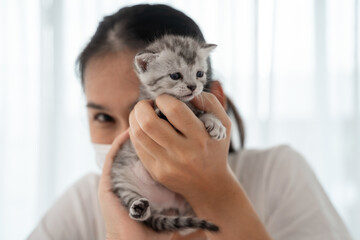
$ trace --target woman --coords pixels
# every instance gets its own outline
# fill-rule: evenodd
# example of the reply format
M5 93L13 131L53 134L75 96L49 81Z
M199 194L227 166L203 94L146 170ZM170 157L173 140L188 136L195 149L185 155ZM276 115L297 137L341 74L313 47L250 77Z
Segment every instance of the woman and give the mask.
M192 102L199 108L214 113L222 122L227 129L227 138L221 141L214 141L210 139L201 123L183 103L170 96L162 95L156 99L157 105L170 121L182 134L181 136L169 123L159 120L153 109L151 101L141 101L133 107L139 93L139 81L133 69L133 60L136 53L157 37L167 34L191 36L204 41L203 35L198 27L189 17L170 7L163 5L137 5L121 9L119 12L104 18L90 42L79 56L79 64L82 82L87 101L91 139L93 143L111 146L106 158L101 177L95 174L90 174L82 178L59 199L44 217L29 239L211 239L327 239L351 239L344 225L322 189L312 171L300 155L287 146L281 146L265 150L240 150L229 154L231 122L224 109L237 113L227 99L218 81L212 81L210 61L208 75L209 81L207 88L212 93L204 93ZM184 236L170 233L156 233L143 225L130 219L127 210L122 207L110 188L110 171L113 159L121 144L130 137L143 164L154 179L173 191L179 193L185 197L199 217L215 223L220 227L220 232L216 233L197 231ZM238 127L242 131L241 121Z

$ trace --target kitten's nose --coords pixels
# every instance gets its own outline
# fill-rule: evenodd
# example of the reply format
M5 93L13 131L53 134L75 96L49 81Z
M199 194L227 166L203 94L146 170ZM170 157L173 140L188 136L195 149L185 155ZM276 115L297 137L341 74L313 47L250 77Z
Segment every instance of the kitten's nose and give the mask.
M191 90L192 91L194 91L196 89L196 85L187 85L187 88Z

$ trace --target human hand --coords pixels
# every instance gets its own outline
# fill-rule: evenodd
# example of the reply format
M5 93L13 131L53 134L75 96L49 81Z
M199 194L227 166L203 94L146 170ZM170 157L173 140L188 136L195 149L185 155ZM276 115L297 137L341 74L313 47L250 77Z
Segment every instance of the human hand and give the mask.
M129 133L128 130L121 134L113 141L112 146L106 157L101 176L99 185L98 194L101 211L105 222L106 232L106 240L146 240L150 239L159 240L168 240L172 238L173 233L157 233L152 230L141 223L130 219L128 211L121 204L117 196L111 191L111 169L113 161L120 147L129 137Z
M197 108L214 114L222 123L226 128L226 138L220 141L216 141L210 137L203 124L185 104L175 98L168 95L161 95L156 100L156 105L167 118L171 124L157 116L154 111L151 101L144 100L139 102L131 113L129 118L130 126L129 134L137 153L145 167L154 179L173 191L182 194L192 206L199 204L205 199L209 200L214 188L221 188L221 184L232 178L232 174L227 165L227 158L230 141L231 122L224 109L215 96L205 92L191 102L197 107ZM173 126L177 129L180 133L175 130Z

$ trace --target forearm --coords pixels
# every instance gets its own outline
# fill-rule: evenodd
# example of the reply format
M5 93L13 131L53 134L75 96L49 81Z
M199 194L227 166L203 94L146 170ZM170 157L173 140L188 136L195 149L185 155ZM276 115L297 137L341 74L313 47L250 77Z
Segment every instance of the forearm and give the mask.
M233 175L229 173L221 179L218 179L210 191L203 192L203 198L196 199L190 203L193 207L198 217L208 220L216 224L220 227L220 231L216 233L207 232L207 238L213 240L224 239L228 240L237 239L250 239L254 240L259 239L264 240L271 239L256 213L251 203L248 199L240 184L237 181Z

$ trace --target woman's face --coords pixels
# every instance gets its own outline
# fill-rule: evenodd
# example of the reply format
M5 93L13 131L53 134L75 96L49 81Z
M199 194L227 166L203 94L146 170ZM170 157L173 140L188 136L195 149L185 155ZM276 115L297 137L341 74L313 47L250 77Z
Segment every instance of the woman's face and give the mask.
M135 103L139 94L139 80L133 69L133 60L136 52L125 51L117 53L110 53L103 56L93 57L87 64L84 75L85 92L87 101L88 117L89 121L90 133L92 142L103 144L111 144L115 138L129 127L128 119L129 114Z

